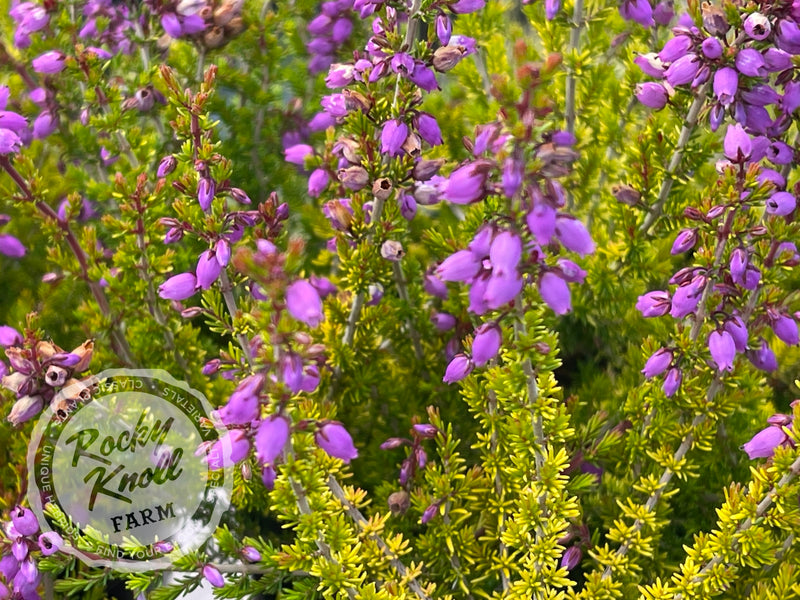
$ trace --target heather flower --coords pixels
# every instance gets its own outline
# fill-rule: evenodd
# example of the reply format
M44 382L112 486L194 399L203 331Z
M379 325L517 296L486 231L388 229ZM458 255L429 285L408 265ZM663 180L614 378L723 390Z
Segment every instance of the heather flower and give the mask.
M522 241L520 237L514 233L509 231L504 231L493 237L488 255L492 264L493 274L512 273L516 272L516 268L520 261L522 250Z
M798 326L795 320L791 317L782 314L778 314L771 319L770 324L776 336L787 345L792 346L797 345L799 341L798 336Z
M308 182L308 192L311 197L319 197L328 185L330 180L330 177L326 169L318 168L311 173Z
M676 393L680 386L682 379L682 373L680 369L676 367L672 367L667 371L662 388L663 391L667 397L671 397Z
M443 382L448 383L452 383L460 381L470 374L474 367L474 363L463 353L461 354L457 354L450 362L447 367L443 378Z
M737 352L743 352L747 349L748 335L747 329L742 319L737 315L735 315L726 321L723 327L732 337Z
M264 486L268 491L274 489L274 483L277 477L277 473L272 465L265 465L262 470L262 482Z
M43 409L44 403L42 397L38 395L27 395L17 399L6 419L15 427L29 420L38 414Z
M457 322L457 318L448 313L438 312L431 316L431 320L437 330L442 332L450 330L454 328Z
M634 59L634 63L638 65L644 74L656 78L662 78L666 67L664 63L659 56L654 53L646 53L648 54L639 55Z
M722 55L723 49L721 42L716 37L709 37L704 40L701 45L701 51L705 57L713 60L718 58Z
M261 422L255 436L254 443L256 450L256 457L261 465L272 464L280 455L289 438L290 430L288 421L283 417L279 415L274 415Z
M664 72L664 77L669 84L674 87L692 82L700 69L701 63L696 55L692 53L688 53L674 61ZM661 60L665 60L661 55Z
M765 340L761 338L759 348L752 348L745 353L749 361L757 368L764 371L769 372L777 370L777 360L774 353Z
M458 14L466 14L482 10L485 6L486 0L458 0L455 2L450 4L449 6L452 11Z
M645 377L649 379L661 374L671 365L673 358L673 354L671 350L661 348L651 355L646 362L642 371Z
M673 18L675 13L674 14L673 3L670 1L663 0L657 3L653 11L653 18L656 25L665 26L669 25Z
M23 343L23 337L17 330L10 326L6 325L2 325L0 328L0 346L6 348L19 345Z
M250 443L242 429L231 429L212 445L207 456L204 459L212 470L219 470L219 469L232 466L246 458L250 451Z
M543 200L535 203L533 207L526 215L526 223L528 228L535 237L538 243L544 245L549 243L556 230L556 210L549 204Z
M594 252L595 246L588 231L582 222L572 217L565 215L558 215L556 219L555 233L559 240L567 249L575 252L583 256Z
M795 209L797 205L796 198L790 192L780 191L773 194L766 202L766 212L773 215L780 216L785 216L791 214Z
M217 411L220 421L226 425L241 425L249 423L258 418L260 411L260 404L259 395L264 384L264 377L260 375L251 375L244 379L238 386L231 396L227 404Z
M559 258L557 261L558 268L560 272L560 277L565 281L571 283L583 283L587 274L581 267L572 261L564 258Z
M753 12L745 19L744 26L745 33L751 38L758 41L766 39L771 32L771 24L768 18L762 14L757 12Z
M672 298L672 304L670 313L673 318L680 319L695 311L699 303L701 294L706 281L704 276L698 276L693 279L688 284L679 286L675 291Z
M759 51L752 48L744 48L738 52L735 61L735 66L738 71L744 75L752 77L762 77L766 75L765 60Z
M165 282L159 286L159 297L170 300L184 300L195 294L198 288L197 280L194 273L181 273L170 278Z
M0 154L8 154L17 153L20 149L22 145L22 140L16 133L8 129L0 129Z
M197 284L201 289L206 290L210 288L217 279L222 271L222 267L218 261L213 250L207 250L200 254L196 268L196 278Z
M66 57L62 52L54 50L46 52L34 59L33 58L32 64L34 71L44 74L53 74L61 72L65 67L65 61Z
M675 240L671 249L671 254L676 255L688 251L694 247L698 238L696 228L691 228L689 229L685 229L680 231Z
M213 587L220 588L224 586L225 582L224 578L220 572L216 567L207 564L203 567L202 572L203 576Z
M161 159L157 169L157 177L161 178L165 177L174 171L177 165L177 161L173 155L169 155Z
M665 107L669 98L669 95L665 87L661 84L653 82L638 83L635 88L635 94L637 99L644 105L654 109L659 110Z
M452 33L452 20L446 15L441 13L437 16L436 23L436 32L439 43L445 46L449 43Z
M11 512L11 520L16 530L20 535L25 536L32 535L39 531L39 524L34 514L30 509L18 506Z
M649 0L624 0L619 8L619 12L624 19L634 21L645 27L652 27L655 23L653 17L652 7Z
M286 302L289 313L292 317L312 327L317 327L324 319L324 315L322 307L322 302L316 289L307 280L298 280L288 286L286 293Z
M485 193L486 171L485 164L480 162L475 162L462 166L451 173L444 186L442 192L442 196L447 200L456 204L470 204L478 201L482 199Z
M561 0L545 0L544 4L545 8L545 15L547 20L553 20L560 8Z
M433 146L441 145L443 143L441 131L435 117L425 112L420 112L414 119L416 128L421 138L430 145Z
M210 208L216 192L216 186L214 180L209 178L204 177L200 179L197 188L197 199L203 211L207 212Z
M246 546L241 549L241 554L243 558L251 562L256 562L261 560L261 553L257 549L252 546Z
M502 341L502 337L500 329L495 323L488 323L480 326L476 331L472 346L472 359L475 366L481 367L497 355Z
M43 556L49 556L59 551L64 545L64 540L56 531L50 531L41 534L38 538L38 544Z
M448 290L444 281L435 272L427 272L423 281L423 287L426 292L432 296L445 300L448 298Z
M723 144L724 153L727 158L734 162L741 162L748 159L751 153L752 147L751 139L740 124L736 123L728 126Z
M738 87L738 75L736 71L729 67L725 67L715 72L713 86L713 90L719 101L722 106L728 106L733 103Z
M461 250L448 257L437 267L435 272L437 277L443 281L465 281L477 275L481 268L481 261L475 257L473 253L469 250Z
M571 546L562 555L560 563L560 567L567 570L571 570L580 564L582 557L582 552L579 546Z
M342 424L335 422L328 422L321 426L315 434L315 440L318 446L329 455L342 460L347 463L358 457L358 452L353 443L352 438Z
M381 136L381 152L393 156L401 156L403 152L402 148L409 134L408 127L406 124L396 119L386 121L382 129Z
M757 458L769 458L773 456L775 448L786 443L789 439L781 426L769 426L759 432L748 442L741 447L748 455L751 460Z
M8 234L0 234L0 254L2 254L12 258L20 258L25 255L26 249L19 239L12 235Z
M554 272L545 272L539 280L538 288L543 301L557 314L562 315L569 313L571 310L571 296L569 288L566 282Z
M708 340L708 344L711 355L720 372L725 370L732 371L736 350L735 344L732 336L726 331L717 331L712 332L709 336Z
M510 272L499 271L494 273L488 278L483 296L486 306L491 309L497 309L515 299L521 291L523 286L523 281L519 273L515 270Z
M669 312L671 305L669 294L663 291L652 291L638 297L636 309L640 311L645 318L649 318L662 316Z

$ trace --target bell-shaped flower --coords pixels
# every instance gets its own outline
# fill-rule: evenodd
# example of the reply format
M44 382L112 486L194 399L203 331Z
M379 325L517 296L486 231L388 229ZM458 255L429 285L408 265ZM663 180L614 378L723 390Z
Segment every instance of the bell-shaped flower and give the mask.
M792 317L782 314L777 314L770 322L771 327L776 336L786 344L790 346L798 345L798 326L796 321Z
M538 288L543 301L557 314L562 315L569 313L571 310L571 296L569 288L566 282L554 272L545 272L539 280Z
M713 91L722 106L728 106L733 103L737 92L739 83L738 74L733 68L728 67L724 67L716 71L713 82Z
M404 123L396 119L393 119L386 122L383 127L381 133L381 152L393 156L399 156L403 154L402 148L408 136L408 126Z
M664 291L656 290L639 296L636 305L636 309L640 311L645 318L650 318L662 316L669 312L671 305L669 294Z
M210 208L216 192L216 185L213 179L205 177L202 177L198 183L197 188L197 196L198 202L203 211L207 212Z
M225 582L224 578L220 572L217 568L209 564L208 564L203 567L202 572L203 576L213 587L220 588L224 586Z
M542 245L548 244L555 233L556 227L556 210L547 202L543 200L535 203L533 207L526 215L526 223L531 233L535 236L538 243Z
M508 272L501 271L497 272L493 272L487 281L483 297L489 309L497 309L511 301L521 292L523 285L523 281L519 273L515 270Z
M298 280L289 285L286 291L286 302L289 313L292 317L312 327L317 327L324 319L322 304L319 294L315 288L306 280Z
M33 70L38 73L47 74L53 74L61 72L66 66L65 61L66 57L62 52L55 50L44 53L33 59L32 62Z
M662 387L664 394L668 397L672 397L680 387L682 380L682 373L680 369L676 367L672 367L666 373Z
M241 425L249 423L259 417L260 409L260 401L259 396L264 384L264 375L256 374L247 377L241 382L230 398L227 404L217 411L220 419L225 425Z
M199 257L196 268L196 276L197 284L201 289L206 290L210 288L220 275L222 267L217 259L215 252L211 250L205 250Z
M722 55L723 49L721 42L715 37L708 37L701 43L701 52L705 57L713 60L718 58Z
M697 56L693 53L688 53L671 63L664 73L664 77L669 84L674 87L692 82L700 69L701 62Z
M487 301L485 297L489 281L489 277L477 277L472 283L468 293L469 305L468 309L475 314L480 315L486 313L489 309Z
M329 455L342 460L347 463L358 457L358 452L353 443L352 438L342 424L335 422L327 422L319 428L315 435L315 440L318 446Z
M754 12L749 14L744 23L744 32L752 39L759 41L766 39L770 35L772 28L771 23L768 17L758 12Z
M770 426L756 433L752 439L743 445L742 448L748 455L749 459L764 458L769 458L773 456L775 448L787 442L789 439L781 426Z
M751 77L764 77L767 73L764 59L761 53L757 50L753 48L744 48L738 52L735 61L736 69L742 74Z
M778 366L776 357L766 341L762 337L759 346L746 351L746 355L749 361L757 368L764 371L769 372L777 370Z
M474 365L470 359L464 354L457 354L450 362L447 367L443 378L443 382L448 383L452 383L460 381L470 374L474 367Z
M41 534L38 539L38 544L43 556L49 556L59 551L64 545L64 540L56 531L50 531Z
M780 191L774 193L771 197L766 200L766 212L773 215L780 216L785 216L791 214L796 209L797 203L795 196L788 192Z
M623 0L619 7L620 14L624 19L637 22L644 27L651 27L655 24L652 7L649 0Z
M475 366L481 367L497 355L502 341L502 335L499 327L494 323L487 323L480 326L476 331L472 346L472 359Z
M656 110L660 110L665 107L669 98L669 94L667 90L662 84L654 82L644 82L636 85L635 90L635 96L643 105Z
M33 535L39 531L39 524L35 515L29 508L18 506L11 511L11 520L16 530L20 535L25 536Z
M697 241L698 237L696 228L691 228L687 229L684 229L680 231L675 240L671 249L671 254L676 255L687 251L693 248Z
M42 397L38 395L26 395L16 400L6 419L15 427L29 420L37 415L42 411L44 404Z
M228 431L213 444L210 449L204 460L208 464L210 469L217 470L232 466L246 458L250 451L250 443L244 431L240 429L234 429Z
M588 231L582 222L568 215L558 215L556 219L555 234L564 247L583 256L592 253L595 248L594 244Z
M327 170L321 168L317 168L309 176L307 189L310 196L315 198L320 196L320 195L328 185L330 181L330 176Z
M430 145L433 146L441 145L443 143L441 131L437 122L434 116L425 112L419 112L414 121L418 132L421 138Z
M735 358L736 350L735 343L732 336L726 331L717 331L712 332L709 336L708 341L709 348L712 358L716 364L719 371L721 372L725 370L729 371L733 371L733 362Z
M19 239L12 235L8 234L0 234L0 254L13 258L22 258L26 253L26 248Z
M737 315L735 315L726 321L723 327L732 337L737 352L743 352L747 349L748 333L746 326L742 319Z
M159 297L170 300L184 300L195 294L198 288L197 280L195 274L191 273L181 273L170 278L165 282L159 286Z
M481 261L475 258L474 254L469 250L462 250L456 252L447 258L437 267L435 272L439 279L443 281L465 281L477 275L481 268Z
M706 280L705 276L697 276L685 285L679 286L675 291L672 298L672 305L670 311L671 316L677 319L681 319L695 311L699 303Z
M7 325L2 325L0 328L0 346L6 348L19 345L23 342L23 336L14 328Z
M489 254L493 274L515 273L521 257L522 249L522 241L520 237L511 231L503 231L495 236L491 243Z
M485 193L485 184L487 176L487 164L480 162L474 162L465 165L453 171L443 185L442 196L447 200L456 204L464 205L473 203L482 199Z
M665 63L672 63L681 58L686 56L692 46L692 39L686 35L678 35L671 38L667 41L662 49L658 54L658 58Z
M742 162L747 160L750 156L752 148L751 139L740 124L736 123L728 126L723 143L724 155L733 162Z
M661 374L669 368L673 360L673 351L664 348L661 348L651 355L646 362L642 371L645 377L649 379Z
M269 464L273 464L280 455L289 438L290 432L290 427L289 423L285 417L278 415L273 415L260 423L254 439L254 443L256 451L256 457L260 464L264 465Z

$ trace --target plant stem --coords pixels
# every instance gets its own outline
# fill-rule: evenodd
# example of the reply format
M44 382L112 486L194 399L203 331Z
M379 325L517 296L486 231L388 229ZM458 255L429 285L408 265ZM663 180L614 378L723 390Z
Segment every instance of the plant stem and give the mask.
M404 274L400 262L394 262L392 265L396 284L400 298L410 307L411 303ZM419 333L414 324L413 320L410 316L406 321L417 361L423 362L423 353Z
M506 519L505 511L501 510L498 519L498 532L499 548L501 560L505 563L508 552L507 546L502 540L506 527L505 523ZM494 483L495 493L500 506L503 506L504 490L500 469L495 466ZM498 410L496 394L491 388L488 392L488 412L491 417L496 417ZM497 456L499 441L497 427L493 421L490 443L490 451L493 456ZM503 594L509 591L510 582L505 570L500 570L501 582Z
M239 311L233 291L232 285L227 273L227 269L223 268L220 275L222 295L228 311L231 317L233 323ZM248 365L252 362L252 358L249 341L244 334L240 333L235 335L247 361Z
M567 74L565 95L566 113L566 129L569 133L574 135L575 130L576 112L576 79L574 71L571 68ZM581 23L583 18L583 0L575 0L573 11L573 19L568 51L578 51L580 46Z

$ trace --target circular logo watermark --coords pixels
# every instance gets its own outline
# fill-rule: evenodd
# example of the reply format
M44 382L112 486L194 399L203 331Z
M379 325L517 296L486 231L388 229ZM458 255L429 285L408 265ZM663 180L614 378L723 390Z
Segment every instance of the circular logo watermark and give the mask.
M223 439L224 427L209 420L210 406L203 395L161 370L113 369L63 389L38 420L28 451L28 500L43 529L57 531L68 543L63 549L91 565L126 571L140 571L170 567L170 558L196 549L213 533L230 501L233 474L230 468L212 470L204 456L194 456L201 443Z

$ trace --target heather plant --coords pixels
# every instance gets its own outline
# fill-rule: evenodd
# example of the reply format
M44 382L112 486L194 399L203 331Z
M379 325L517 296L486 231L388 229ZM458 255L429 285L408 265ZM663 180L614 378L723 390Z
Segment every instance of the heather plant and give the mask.
M800 6L787 2L516 2L500 0L346 0L275 2L232 0L14 0L2 3L0 63L0 330L3 422L0 426L0 598L113 597L173 599L193 591L206 597L358 598L787 599L800 597L800 453L797 442L800 295L798 197ZM228 510L203 544L185 549L175 536L148 545L151 562L131 568L85 560L96 531L55 501L36 509L33 469L46 459L28 449L43 418L67 424L94 402L107 369L155 369L207 399L213 410L198 419L200 437L185 440L209 482L225 474ZM152 454L153 499L177 465ZM142 548L132 533L118 549L130 559Z

